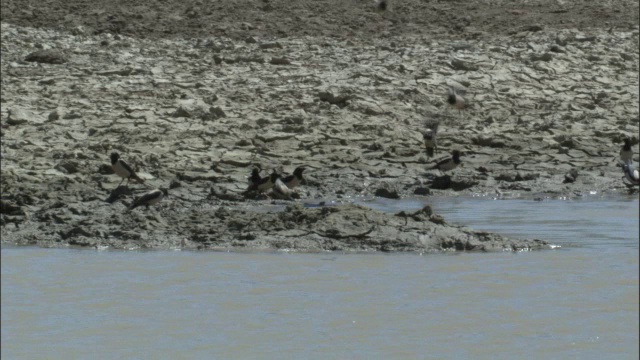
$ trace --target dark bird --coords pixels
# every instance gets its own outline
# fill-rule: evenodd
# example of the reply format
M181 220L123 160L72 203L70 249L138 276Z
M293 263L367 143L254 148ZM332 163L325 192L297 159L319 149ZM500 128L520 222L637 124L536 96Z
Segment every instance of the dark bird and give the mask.
M262 178L259 173L261 171L257 168L254 168L249 178L248 179L249 187L256 186L262 179Z
M271 175L267 176L263 178L258 182L249 186L249 187L246 192L254 191L258 191L262 193L265 192L273 187L277 179L281 176L274 170Z
M622 166L624 173L624 178L626 178L630 185L639 185L640 183L640 172L636 169L634 169L632 162L628 162L622 165Z
M459 113L464 109L465 105L465 101L463 97L457 93L455 89L453 88L449 88L448 96L447 101L450 107L458 109Z
M386 0L379 0L377 1L376 2L376 10L379 12L384 12L388 9L387 8L388 5Z
M140 197L134 200L134 202L129 206L129 210L132 210L140 206L145 206L147 209L151 205L157 204L159 202L166 196L168 196L168 190L165 188L161 188L159 189L155 189L144 194Z
M117 152L113 152L111 155L111 162L113 171L119 176L123 178L121 182L118 186L120 186L125 179L127 179L127 186L130 179L136 180L140 183L144 183L144 180L138 176L132 168L123 160L122 160Z
M433 157L437 150L437 144L436 139L439 123L438 121L432 120L428 120L425 124L426 129L423 134L423 138L426 151L428 157Z
M435 165L430 169L437 169L442 172L444 172L449 171L454 169L459 165L461 164L460 155L460 151L456 150L455 149L452 153L452 157L441 160Z
M621 149L620 152L620 161L624 164L631 162L633 157L633 152L631 146L631 139L629 138L625 138L624 140L624 144Z
M287 188L292 189L299 185L300 183L304 181L303 174L306 168L304 167L297 167L294 171L292 175L289 175L283 178L282 181Z

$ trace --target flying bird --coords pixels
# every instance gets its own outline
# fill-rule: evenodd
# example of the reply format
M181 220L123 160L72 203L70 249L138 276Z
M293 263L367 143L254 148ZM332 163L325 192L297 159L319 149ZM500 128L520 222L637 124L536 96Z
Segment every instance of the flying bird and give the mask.
M633 157L633 152L631 146L631 139L629 138L625 138L624 140L624 144L621 149L619 155L620 153L620 161L624 164L631 162Z
M376 11L380 12L384 12L387 10L388 4L386 0L377 0L375 3L375 5Z
M140 183L144 183L144 180L138 176L135 172L125 161L121 159L119 154L116 152L112 152L110 158L111 156L111 162L113 171L119 176L123 178L121 182L117 185L120 186L125 179L127 179L127 186L130 179L134 179Z
M294 171L292 175L285 176L282 180L283 184L289 189L292 189L299 185L300 183L304 181L303 174L303 173L306 169L307 168L300 166L302 167L297 167Z
M423 138L426 151L428 157L433 157L437 150L437 144L436 139L439 123L439 121L435 120L427 120L425 124L426 129L423 134Z
M634 169L632 162L628 162L622 165L622 166L624 173L624 177L622 178L626 178L629 182L629 185L639 185L640 183L640 174L638 170L639 169Z
M456 150L454 150L451 157L441 160L435 165L431 168L429 169L437 169L442 172L444 172L449 171L454 169L459 165L461 164L460 155L461 155L460 151Z
M147 209L151 205L157 204L159 202L166 196L168 196L168 190L165 188L161 188L159 189L155 189L144 194L140 197L134 200L134 202L130 205L128 209L132 210L140 206L145 206Z

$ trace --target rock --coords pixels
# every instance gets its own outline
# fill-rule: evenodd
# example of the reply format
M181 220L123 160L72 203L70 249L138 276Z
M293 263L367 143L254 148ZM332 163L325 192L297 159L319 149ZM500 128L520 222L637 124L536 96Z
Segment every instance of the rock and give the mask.
M52 49L46 50L41 50L31 53L25 57L24 61L30 62L34 62L50 64L62 64L67 62L67 58L63 53L58 50Z
M214 119L223 118L227 117L226 116L226 113L219 107L210 107L209 110L209 112Z
M426 196L431 194L431 192L429 188L425 187L417 187L414 191L413 193L416 195Z
M283 47L280 43L276 42L271 42L267 43L263 43L258 46L262 49L271 49L273 48L282 49Z
M291 64L290 60L289 60L285 58L279 58L275 57L270 60L270 64L277 65L287 65Z
M54 121L59 119L60 117L60 116L57 110L56 110L49 113L48 118L49 121Z
M541 54L532 54L529 58L533 61L541 61L548 62L552 60L553 60L553 54L548 52L547 53Z
M339 107L343 107L347 105L347 101L351 100L352 97L349 95L341 95L337 96L330 92L323 91L323 92L318 93L317 97L321 99L319 100L325 101L331 104L338 105Z
M173 117L179 117L190 118L193 116L191 112L184 108L185 107L180 106L170 115Z
M471 71L476 71L480 69L477 65L465 60L455 58L451 60L450 65L452 69L456 70Z
M392 199L397 199L401 197L399 195L396 189L389 190L388 188L382 187L384 188L379 188L374 192L374 196Z
M56 165L55 169L64 173L73 174L78 172L79 170L79 165L77 161L69 160L64 160L60 162L60 163Z
M29 123L34 124L39 124L44 122L44 120L41 116L36 114L31 111L20 108L13 108L8 110L8 114L7 125L19 125Z

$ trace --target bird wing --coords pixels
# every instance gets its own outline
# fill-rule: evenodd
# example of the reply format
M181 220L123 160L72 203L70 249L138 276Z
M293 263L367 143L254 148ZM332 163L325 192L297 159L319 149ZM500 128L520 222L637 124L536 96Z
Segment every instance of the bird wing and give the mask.
M291 181L295 178L295 175L291 174L292 175L289 175L283 178L282 181L285 184L289 183Z
M120 159L119 161L123 168L127 170L131 175L133 177L135 177L135 172L124 160Z

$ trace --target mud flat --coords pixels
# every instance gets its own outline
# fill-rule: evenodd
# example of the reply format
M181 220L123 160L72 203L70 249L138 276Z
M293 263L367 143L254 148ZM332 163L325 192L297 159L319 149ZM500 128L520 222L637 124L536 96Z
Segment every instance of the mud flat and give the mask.
M405 251L529 249L544 247L544 241L514 240L451 226L428 210L414 214L387 214L352 205L341 208L303 208L299 199L282 212L266 213L251 210L270 202L242 197L252 167L291 173L296 166L306 165L306 184L296 189L301 200L377 195L396 198L412 195L490 193L503 197L579 196L589 192L627 192L616 160L623 138L631 137L637 165L638 141L638 44L637 3L616 1L601 9L602 19L587 23L591 9L552 6L567 22L524 5L499 14L483 3L440 2L425 6L411 1L379 16L366 4L351 4L345 11L316 12L322 2L265 3L258 5L238 1L235 11L223 3L213 14L194 1L192 8L142 1L131 7L93 9L83 2L48 2L35 9L14 1L2 1L1 68L2 242L60 247L70 245L120 248L282 249L303 250ZM109 154L116 150L145 178L148 187L169 187L170 195L157 209L124 211L133 198L148 188L131 183L116 202L107 202L120 181L109 168ZM460 149L463 166L444 176L432 169L434 158L427 158L422 143L423 123L427 119L440 121L436 160ZM463 91L469 106L461 113L448 109L445 100L449 86ZM474 16L440 20L451 6L476 6ZM429 25L411 14L424 10L434 22Z

